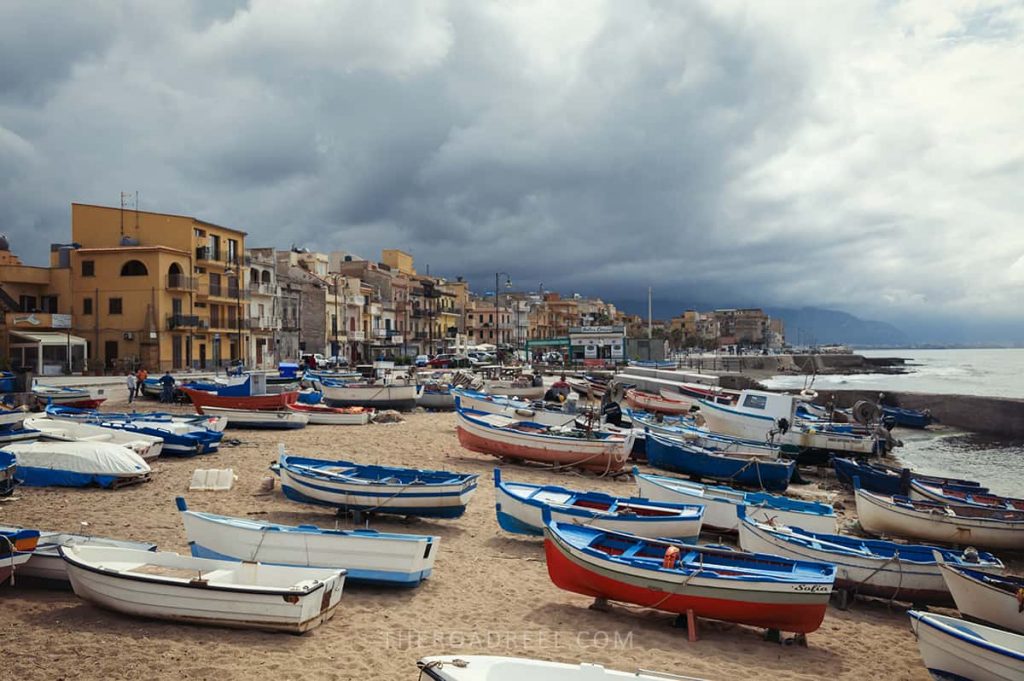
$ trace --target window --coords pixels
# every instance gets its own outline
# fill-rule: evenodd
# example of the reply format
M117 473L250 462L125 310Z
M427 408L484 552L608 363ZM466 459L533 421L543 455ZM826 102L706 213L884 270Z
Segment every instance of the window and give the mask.
M58 297L51 295L49 296L45 296L41 298L41 308L43 312L54 314L58 313Z
M82 313L85 315L89 315L93 314L93 300L91 297L83 298L82 309Z
M123 307L122 302L122 298L109 298L108 309L109 314L122 314L122 309Z
M143 262L136 260L132 260L125 262L121 269L121 277L132 276L148 276L148 270Z
M756 395L748 394L744 400L743 406L754 409L765 409L767 402L767 396L763 395Z
M237 263L237 248L238 244L237 240L231 239L227 239L227 261L233 263Z
M91 260L83 260L81 263L81 275L84 277L91 277L95 276L95 262Z
M210 259L215 260L220 260L220 237L216 235L210 235L209 243Z

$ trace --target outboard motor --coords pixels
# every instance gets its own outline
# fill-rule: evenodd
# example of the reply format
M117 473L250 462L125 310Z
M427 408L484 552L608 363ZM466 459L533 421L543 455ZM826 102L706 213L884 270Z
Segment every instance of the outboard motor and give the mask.
M601 412L602 417L605 422L620 428L624 427L621 408L617 402L610 401L602 407Z

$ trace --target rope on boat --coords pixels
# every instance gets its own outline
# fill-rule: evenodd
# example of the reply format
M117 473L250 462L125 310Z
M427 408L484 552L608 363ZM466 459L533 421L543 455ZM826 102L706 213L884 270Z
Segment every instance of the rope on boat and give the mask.
M899 572L899 577L896 589L889 601L890 607L896 599L901 589L903 576L902 567L902 563L898 549L896 549L893 556L888 559L874 570L866 577L860 581L849 591L856 596L860 588L873 577L891 563L895 561Z

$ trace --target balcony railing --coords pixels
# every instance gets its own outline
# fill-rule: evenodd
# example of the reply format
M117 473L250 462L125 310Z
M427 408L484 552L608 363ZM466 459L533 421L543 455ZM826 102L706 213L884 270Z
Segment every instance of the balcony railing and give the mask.
M364 331L359 331L350 331L349 336L352 340L357 341L365 341L365 335Z
M169 274L166 278L166 285L167 289L176 290L195 291L198 287L198 282L195 278L187 276L183 274Z
M248 292L253 295L268 295L273 296L276 292L276 288L273 284L260 282L262 283L249 283L248 288Z
M196 315L173 314L167 316L167 326L168 330L183 329L203 329L208 328L208 324L207 320Z
M264 330L269 330L278 328L279 324L279 320L277 317L267 316L261 317L251 317L249 320L249 328Z

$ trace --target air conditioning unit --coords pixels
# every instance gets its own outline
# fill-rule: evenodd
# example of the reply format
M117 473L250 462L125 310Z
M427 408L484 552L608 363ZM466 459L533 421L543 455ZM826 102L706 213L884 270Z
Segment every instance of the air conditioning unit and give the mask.
M124 340L133 340L134 336L133 332L124 332L123 335Z

